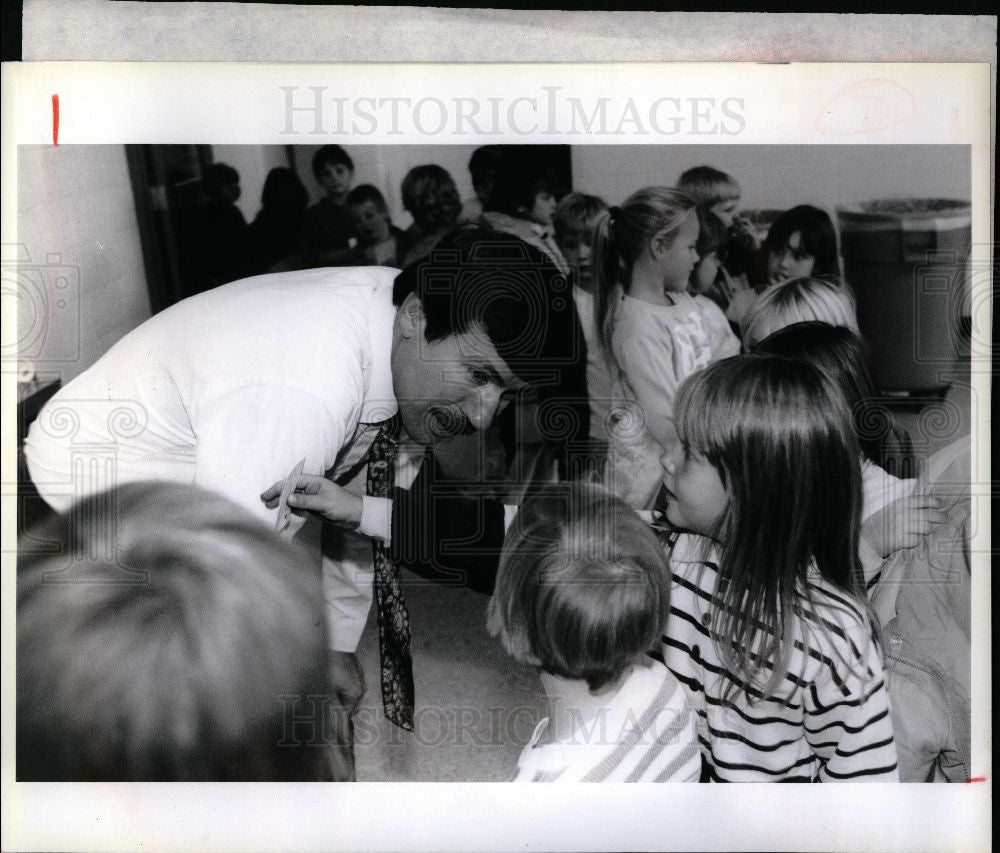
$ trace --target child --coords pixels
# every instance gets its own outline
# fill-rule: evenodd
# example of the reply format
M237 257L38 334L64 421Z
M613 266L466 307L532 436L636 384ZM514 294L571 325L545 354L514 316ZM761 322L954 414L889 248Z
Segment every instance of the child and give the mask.
M587 345L587 384L591 415L590 437L596 441L606 443L605 423L611 402L611 379L606 361L603 357L595 335L594 316L594 279L591 258L591 247L597 219L607 208L605 201L599 197L571 192L557 204L553 219L556 243L575 275L573 293Z
M545 253L562 273L569 275L569 268L552 235L552 217L556 207L555 186L551 178L531 161L529 154L510 154L502 161L495 175L490 195L484 206L483 219L496 230L512 234Z
M475 195L464 201L460 217L461 222L479 218L483 213L485 204L488 202L496 175L506 157L505 146L489 145L477 148L471 156L468 167Z
M268 172L261 195L261 208L249 227L250 251L254 258L254 275L269 272L273 266L296 251L308 201L308 194L301 180L293 170L285 167L275 167Z
M403 232L391 223L387 205L381 192L373 185L363 184L351 190L346 199L346 206L352 230L357 238L357 245L338 265L359 266L369 265L395 267L401 267Z
M699 259L691 275L689 291L695 295L702 295L712 300L722 311L726 310L736 290L736 285L724 266L727 255L728 232L723 220L714 214L698 208L699 234L696 248Z
M332 144L321 147L314 156L311 169L317 181L326 193L325 197L306 211L302 234L302 253L288 261L287 265L292 269L328 266L339 264L343 252L349 248L349 240L352 235L345 205L354 177L354 163L349 154L339 145Z
M315 562L225 498L191 486L160 483L134 483L81 500L67 515L55 516L37 534L61 547L60 551L22 550L17 573L17 778L22 781L320 781L331 778L323 722L332 723L332 708L318 705L327 694L323 593Z
M408 172L402 183L401 190L404 209L412 215L414 222L404 233L405 253L400 265L405 266L429 254L443 234L457 223L461 208L461 202L457 188L449 173L438 165L416 166Z
M800 205L782 213L770 227L762 249L767 264L762 277L758 275L749 283L754 287L734 298L727 312L729 319L741 327L757 296L767 287L793 278L831 276L840 278L841 274L836 232L830 218L826 212L810 205Z
M239 172L225 163L214 163L206 168L202 178L205 203L200 212L200 222L197 236L203 247L203 254L198 273L206 278L202 286L206 290L241 278L250 273L248 231L248 226L242 213L235 203L241 196Z
M649 509L659 488L658 458L676 443L672 414L675 391L683 379L717 359L738 353L740 346L720 309L706 297L687 294L688 281L697 259L698 218L692 200L675 190L649 187L632 194L620 208L613 207L598 222L594 248L596 306L595 315L596 337L611 372L616 410L609 419L610 464L615 492L636 509Z
M896 587L884 573L884 565L897 551L917 546L922 538L946 520L935 498L913 493L916 480L897 478L885 470L886 458L910 450L909 436L893 424L891 414L879 404L876 386L863 342L851 329L822 322L802 322L781 329L758 344L754 352L774 354L817 367L836 385L849 406L861 453L862 513L861 556L868 594L881 621L892 618Z
M698 166L683 172L677 183L677 190L689 196L699 208L718 217L727 230L734 225L741 197L741 189L737 181L726 173L709 166Z
M675 528L700 535L671 535L672 611L664 638L665 662L685 687L701 718L700 740L708 777L720 781L897 781L896 753L879 651L865 605L857 551L861 504L859 451L847 406L831 383L814 367L778 357L751 355L718 362L688 379L679 391L675 412L680 446L662 459L668 521Z
M761 293L747 314L742 325L742 338L747 349L751 349L775 331L799 322L818 321L834 326L845 327L855 334L859 334L856 312L856 304L852 291L840 280L803 277L788 280L770 287Z
M693 713L685 704L684 692L663 665L645 654L655 642L669 609L669 573L654 535L626 505L599 487L580 484L545 486L521 507L505 540L496 586L488 608L488 629L517 661L538 667L550 710L521 754L516 781L599 782L648 782L697 781L700 769Z

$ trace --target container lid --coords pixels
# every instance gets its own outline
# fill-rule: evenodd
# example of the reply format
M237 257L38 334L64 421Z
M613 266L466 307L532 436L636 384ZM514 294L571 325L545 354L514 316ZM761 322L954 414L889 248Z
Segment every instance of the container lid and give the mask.
M971 220L971 202L937 198L886 198L839 206L836 211L842 227L849 229L871 227L897 227L903 230L945 230L967 226Z

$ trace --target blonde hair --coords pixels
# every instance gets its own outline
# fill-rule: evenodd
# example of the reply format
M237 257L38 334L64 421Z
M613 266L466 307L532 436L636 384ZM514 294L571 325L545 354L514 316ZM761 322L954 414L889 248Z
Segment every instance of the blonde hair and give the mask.
M691 197L677 190L660 187L648 187L635 192L619 207L613 206L596 220L592 260L596 284L595 317L596 335L607 360L613 364L612 341L614 322L618 306L629 288L632 265L657 233L664 232L673 239L687 217L695 214L695 202Z
M586 681L592 692L617 683L627 668L651 649L661 634L669 612L669 571L665 553L650 529L628 505L599 486L580 483L547 484L522 505L505 540L493 596L489 604L487 627L513 658L563 678Z
M748 313L742 328L744 344L748 348L752 348L769 335L792 324L810 321L817 321L850 329L854 334L859 334L854 296L846 284L835 278L823 278L803 277L780 283L764 290Z

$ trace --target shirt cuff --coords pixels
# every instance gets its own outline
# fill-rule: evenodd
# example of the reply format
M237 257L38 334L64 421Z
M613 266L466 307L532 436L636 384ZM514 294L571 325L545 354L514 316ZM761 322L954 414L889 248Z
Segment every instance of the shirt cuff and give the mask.
M362 496L362 510L360 522L356 530L363 535L382 540L388 545L391 539L392 499L367 496Z

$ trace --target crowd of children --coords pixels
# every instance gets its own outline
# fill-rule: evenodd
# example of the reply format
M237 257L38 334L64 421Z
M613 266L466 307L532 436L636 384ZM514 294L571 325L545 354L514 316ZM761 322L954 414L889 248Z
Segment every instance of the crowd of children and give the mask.
M805 204L784 212L763 236L739 213L740 187L731 176L704 166L683 173L674 188L644 187L613 205L577 191L562 197L550 177L495 146L477 151L470 164L477 198L465 203L491 225L540 249L570 278L588 349L590 437L606 454L603 483L551 482L529 492L509 528L489 609L488 629L515 660L537 667L550 711L521 753L517 781L916 781L942 774L937 755L913 760L915 727L895 688L883 628L900 620L896 594L902 572L921 573L900 557L955 520L902 460L911 450L878 398L849 287L841 278L836 232L827 212ZM328 196L305 212L298 192L285 193L302 218L299 244L274 265L409 264L426 254L464 213L454 182L441 166L418 166L403 180L402 199L415 222L405 233L392 225L382 192L370 185L353 186L353 163L344 149L332 144L319 150L312 168ZM189 603L180 591L164 602L136 586L135 617L121 610L122 631L140 617L176 633L176 609L190 606L202 615L248 544L260 535L248 525L216 532L228 545L210 569L201 550L158 556L153 542L135 567L171 574L176 584L206 591ZM268 596L269 641L260 625L240 640L296 693L308 690L310 636L296 634L291 613L276 614L273 605L305 594L291 554L274 551L281 572L258 571L259 555L244 563L254 595ZM79 775L104 779L107 760L118 760L124 779L197 776L182 748L141 765L109 734L113 756L70 756ZM19 575L18 625L51 625L79 591L68 586L55 601L39 604L38 566ZM172 689L160 724L182 746L207 736L214 722L184 705L190 694ZM225 668L243 646L203 647L192 663L165 639L157 654L173 680L180 666ZM45 677L43 636L21 633L17 658ZM141 507L157 499L158 524L195 524L188 516L170 517L171 495L133 494ZM208 778L231 778L223 737L204 771ZM272 765L265 748L252 778L291 778L301 771ZM253 723L262 743L274 737L266 712ZM65 743L38 742L59 768ZM73 627L65 642L84 642L85 610ZM234 681L232 707L254 714ZM920 608L911 599L934 584L907 587L909 613ZM71 717L25 739L77 725ZM57 688L41 680L50 709ZM109 607L98 597L73 606ZM946 753L968 755L968 740Z

